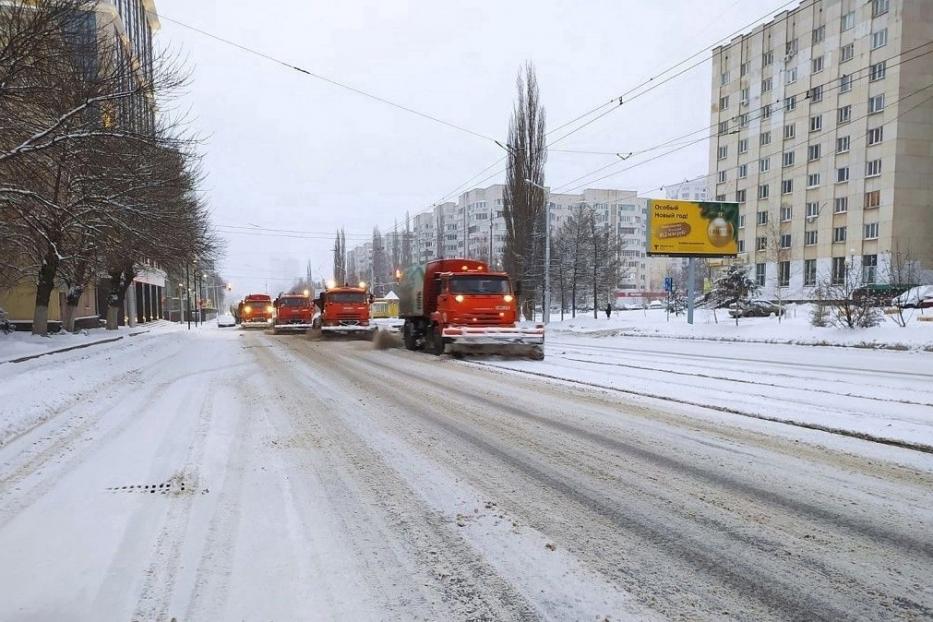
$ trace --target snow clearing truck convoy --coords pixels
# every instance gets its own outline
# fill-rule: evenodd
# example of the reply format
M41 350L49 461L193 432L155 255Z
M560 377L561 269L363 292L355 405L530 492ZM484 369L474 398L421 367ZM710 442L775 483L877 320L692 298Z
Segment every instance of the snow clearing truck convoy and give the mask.
M315 302L319 310L319 314L315 319L315 329L319 329L322 336L330 336L343 335L372 339L378 326L370 323L370 297L365 283L360 283L359 287L351 287L347 285L339 287L330 282L327 287Z
M543 359L544 325L522 326L517 322L518 314L517 301L508 275L501 272L490 272L484 262L467 259L440 259L410 267L403 273L395 274L399 280L399 316L404 320L403 339L405 347L410 350L424 350L439 355L446 351L456 355L476 353L522 355L538 360Z

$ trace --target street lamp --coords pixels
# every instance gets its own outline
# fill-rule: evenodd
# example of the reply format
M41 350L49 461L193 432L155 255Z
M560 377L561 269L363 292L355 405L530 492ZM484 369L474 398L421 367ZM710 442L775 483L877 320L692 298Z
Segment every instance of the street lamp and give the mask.
M550 221L549 198L549 189L529 179L523 180L529 184L540 189L545 192L545 246L544 287L542 317L543 323L549 323L550 301Z

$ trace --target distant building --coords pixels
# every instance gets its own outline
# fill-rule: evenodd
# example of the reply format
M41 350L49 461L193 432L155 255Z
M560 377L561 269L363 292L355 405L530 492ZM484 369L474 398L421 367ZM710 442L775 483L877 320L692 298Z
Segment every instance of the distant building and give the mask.
M662 187L666 198L670 199L699 201L708 201L708 186L706 178L691 180L686 180L678 184L674 184Z

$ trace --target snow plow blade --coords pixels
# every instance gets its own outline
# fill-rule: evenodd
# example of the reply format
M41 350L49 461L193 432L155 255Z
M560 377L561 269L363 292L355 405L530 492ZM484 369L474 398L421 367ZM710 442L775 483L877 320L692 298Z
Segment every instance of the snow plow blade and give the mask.
M261 329L272 328L272 324L267 321L242 321L240 324L240 328L244 329L259 328Z
M358 337L365 339L371 339L379 327L373 325L369 326L349 325L341 325L339 326L322 326L320 329L322 335Z
M543 359L544 331L543 324L532 327L448 327L443 330L443 337L447 345L447 350L453 354L480 354L514 356L525 356L537 360Z

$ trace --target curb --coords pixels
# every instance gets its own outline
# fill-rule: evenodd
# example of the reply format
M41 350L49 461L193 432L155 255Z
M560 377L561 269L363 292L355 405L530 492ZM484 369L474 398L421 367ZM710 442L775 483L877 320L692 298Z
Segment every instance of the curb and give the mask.
M98 345L115 342L123 339L126 337L133 337L150 332L150 330L138 331L114 337L76 345L58 349L25 356L0 362L0 364L9 363L21 363L45 356L63 353L75 350L87 348Z

